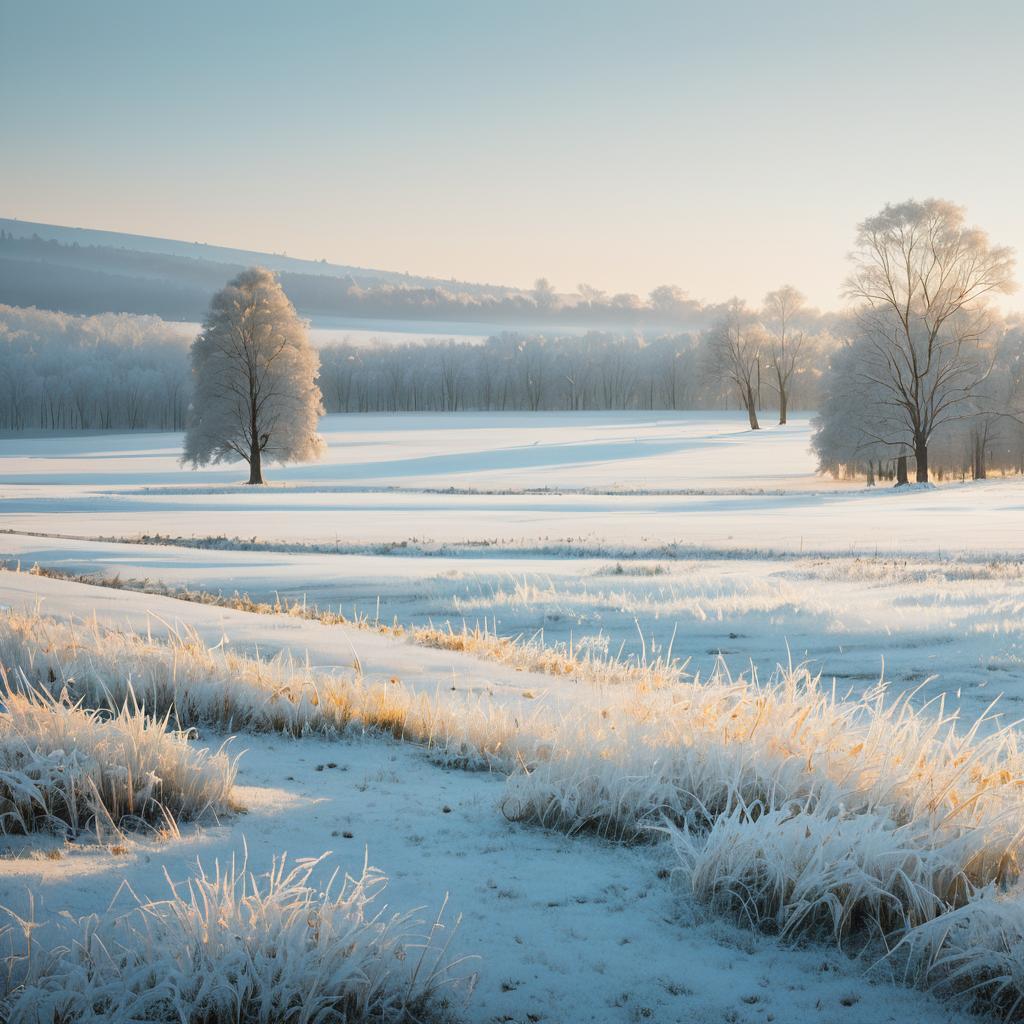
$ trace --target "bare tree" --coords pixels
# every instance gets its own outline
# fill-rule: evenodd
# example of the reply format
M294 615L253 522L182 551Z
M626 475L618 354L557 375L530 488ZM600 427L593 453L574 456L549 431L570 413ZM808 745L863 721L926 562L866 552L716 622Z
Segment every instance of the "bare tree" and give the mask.
M792 286L786 285L765 295L762 318L769 335L768 351L775 380L774 386L779 395L779 425L785 425L787 421L791 382L801 359L805 345L806 333L798 327L797 320L805 304L805 297Z
M764 333L742 301L736 297L727 304L724 312L717 322L705 336L705 374L735 387L748 416L751 430L759 430L757 413L757 389L761 351L765 343Z
M863 371L882 391L882 402L897 416L901 436L880 439L915 456L917 482L929 481L928 445L940 424L959 415L983 376L974 350L989 325L984 302L989 293L1012 290L1013 254L1009 248L991 245L985 232L964 225L964 209L941 199L891 204L859 226L852 258L855 268L847 283L847 295L860 303L858 313L872 355Z
M818 455L820 469L838 476L854 476L867 469L869 478L873 477L876 465L881 475L884 467L890 467L897 483L906 483L906 451L886 439L902 434L899 413L885 404L887 392L865 372L865 366L873 357L870 339L864 333L856 333L852 339L843 342L831 352L827 371L823 381L820 412L816 419L812 445Z

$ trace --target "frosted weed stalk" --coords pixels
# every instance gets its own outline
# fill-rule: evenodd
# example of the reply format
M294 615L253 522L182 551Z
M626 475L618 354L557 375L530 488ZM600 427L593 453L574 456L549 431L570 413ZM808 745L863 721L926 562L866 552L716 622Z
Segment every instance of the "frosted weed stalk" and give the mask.
M163 1024L200 1020L209 1024L256 1024L269 1021L321 1024L343 1021L399 1022L448 1019L451 1000L462 991L472 992L475 977L464 973L466 960L452 956L450 945L459 921L449 930L442 912L427 926L412 913L390 915L374 906L388 879L367 865L359 878L333 876L322 891L311 885L311 876L324 857L288 866L282 856L265 876L256 877L234 861L208 875L202 869L185 884L170 884L170 897L157 901L140 900L125 913L107 913L57 925L58 938L43 949L33 936L36 924L19 918L6 931L11 947L6 995L0 1003L3 1019L24 1024L105 1020L143 1020Z

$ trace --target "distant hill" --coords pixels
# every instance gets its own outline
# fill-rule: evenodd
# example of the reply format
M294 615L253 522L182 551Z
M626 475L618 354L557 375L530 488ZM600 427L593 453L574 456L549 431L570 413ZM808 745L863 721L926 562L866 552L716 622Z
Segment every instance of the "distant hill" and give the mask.
M529 292L501 286L436 279L184 241L0 218L0 304L88 315L109 312L157 315L167 320L202 321L214 293L243 268L257 263L277 272L284 289L300 314L306 317L501 325L499 330L548 331L559 328L640 329L652 333L699 329L712 311L673 288L657 289L647 300L631 294L589 298Z
M91 315L107 311L157 315L170 320L201 321L213 294L240 270L257 263L277 271L283 287L300 313L306 316L346 316L371 319L473 320L493 311L501 323L507 314L521 320L524 309L528 318L535 303L510 288L446 281L189 242L0 219L0 303Z
M365 286L385 282L413 287L442 287L473 294L509 294L517 290L507 287L411 275L406 273L335 264L322 260L302 259L288 256L178 240L85 228L61 226L0 217L0 230L16 239L32 239L53 240L67 246L94 247L178 257L204 262L242 266L260 265L279 272L347 278Z

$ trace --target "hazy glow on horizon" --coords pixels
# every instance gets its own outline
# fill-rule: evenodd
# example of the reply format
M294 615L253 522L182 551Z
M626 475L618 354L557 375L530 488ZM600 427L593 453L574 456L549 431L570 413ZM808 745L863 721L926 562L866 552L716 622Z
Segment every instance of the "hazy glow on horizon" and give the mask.
M967 206L969 220L1024 254L1021 38L1024 8L1008 1L868 3L734 3L716 11L702 3L332 3L0 4L0 216L193 240L463 280L526 286L541 275L565 292L584 282L608 291L646 293L658 284L677 284L695 297L719 301L736 293L756 303L768 289L790 281L823 308L837 305L856 223L890 201L939 195Z

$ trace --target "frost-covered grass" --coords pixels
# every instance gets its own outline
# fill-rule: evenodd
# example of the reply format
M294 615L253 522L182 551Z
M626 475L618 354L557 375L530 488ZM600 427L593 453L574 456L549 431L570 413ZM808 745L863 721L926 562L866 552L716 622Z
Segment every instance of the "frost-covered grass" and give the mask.
M987 848L993 843L1004 871L1016 864L1017 831L1024 822L1024 803L1018 782L1024 774L1024 759L1014 729L1005 728L981 735L981 722L965 732L937 705L916 708L909 693L896 699L881 684L857 700L843 698L801 667L782 669L766 684L754 679L731 680L722 668L713 678L611 701L593 714L583 710L562 720L559 740L546 759L514 779L508 802L516 816L572 831L593 827L627 839L642 834L646 820L663 813L683 823L708 826L740 806L776 809L797 801L830 806L842 804L847 813L869 813L885 808L899 824L914 822L936 832L970 833ZM978 861L979 875L989 873Z
M991 728L984 719L965 729L939 700L921 707L910 693L894 698L882 683L857 700L842 697L801 666L782 669L767 682L731 678L722 665L713 676L653 689L641 686L597 688L570 706L542 698L514 704L440 689L432 694L413 691L399 680L367 681L357 669L347 677L320 674L282 655L270 660L237 655L223 644L211 649L190 633L163 640L9 613L0 620L0 657L87 700L117 706L127 674L148 709L192 723L301 735L310 730L378 729L427 746L445 763L497 769L508 775L501 808L508 818L572 834L593 833L618 842L647 841L669 832L694 895L722 914L789 939L812 937L851 947L899 947L913 978L950 985L970 971L993 993L1006 973L1007 930L978 924L970 958L933 929L978 905L979 892L1007 890L1019 880L1024 833L1024 756L1014 727ZM1024 909L1015 899L1001 904L1009 920ZM998 986L1000 1006L1010 989Z
M1024 1018L1024 896L1019 887L1008 892L1000 892L993 885L978 893L967 904L910 930L900 945L908 954L912 965L924 982L932 984L940 995L966 995L977 1011L990 1011L1008 1021Z
M222 813L232 809L231 792L236 770L235 761L222 750L214 753L191 744L182 734L169 731L167 718L154 718L132 703L130 688L111 714L89 710L63 693L54 695L32 686L18 668L4 674L0 655L0 833L22 833L55 829L76 833L90 827L101 830L143 823L172 827L176 821L196 819L207 812Z
M1009 847L995 860L996 850L981 848L971 832L930 831L914 820L901 825L885 812L850 813L842 806L818 807L789 806L771 810L739 806L716 821L703 836L671 826L666 827L691 892L715 911L748 926L792 940L807 938L834 942L851 952L872 951L891 957L907 979L946 996L966 997L972 1008L1010 1020L1024 1020L1024 896L1019 883L1018 851Z
M278 732L293 736L316 732L340 733L351 728L380 731L433 748L440 759L480 767L512 763L528 749L531 753L543 726L531 731L531 718L482 697L443 699L436 695L417 692L394 677L381 681L366 680L357 660L350 676L317 673L285 652L268 659L236 653L225 643L210 648L193 631L171 631L166 639L101 627L98 623L62 622L33 613L0 613L0 663L15 667L37 686L66 693L86 706L115 709L130 699L160 720L170 719L183 728L209 725L223 731Z
M157 901L141 900L125 913L108 913L61 925L58 937L43 947L34 937L35 922L17 919L7 931L15 952L8 962L7 993L0 1003L3 1019L32 1024L97 1020L219 1024L265 1024L269 1022L418 1021L448 1018L447 1003L461 988L472 988L473 977L463 976L464 963L450 954L451 935L441 915L427 928L413 913L391 914L376 902L388 879L368 866L358 878L333 879L322 891L311 883L311 872L321 861L302 861L291 867L280 857L265 876L256 876L234 861L207 874L202 869L185 884L171 884L170 897Z
M882 684L858 700L844 699L803 668L782 669L770 682L730 678L723 666L713 677L656 689L621 687L595 691L592 699L565 706L538 699L515 706L464 694L415 692L396 678L375 683L356 670L348 677L319 673L283 654L269 660L235 653L225 644L210 648L194 634L177 632L164 639L8 612L0 620L0 657L41 684L50 679L88 705L119 707L130 690L153 715L177 717L178 723L300 735L308 730L374 728L436 747L446 756L514 768L504 806L510 816L570 832L593 830L620 839L638 839L658 815L704 830L740 807L783 808L798 800L809 808L842 806L846 814L887 813L897 825L912 825L937 838L971 842L966 877L975 884L1014 876L1024 805L1019 782L1024 776L1024 757L1013 728L962 730L938 703L915 707L910 694L894 699Z
M461 627L409 626L408 633L413 642L425 646L467 653L513 667L518 670L547 674L599 685L629 684L644 689L655 689L679 683L687 678L686 665L673 657L671 643L665 654L651 657L644 651L639 658L622 658L610 651L608 639L599 635L562 643L546 644L542 631L530 637L504 637L482 625L469 626L464 622Z
M28 572L34 575L170 597L179 600L265 615L283 615L329 625L346 625L381 634L403 638L416 645L464 653L510 666L522 671L536 672L599 684L630 683L648 687L658 687L681 681L686 675L686 665L673 658L671 642L666 653L648 657L646 649L639 658L623 658L620 653L610 652L607 637L589 637L546 645L542 630L530 636L503 636L483 622L470 626L464 621L460 628L428 624L403 626L396 620L389 624L365 615L346 616L341 611L276 596L274 601L261 601L239 593L228 595L183 587L172 587L146 580L125 579L95 574L72 574L34 564Z
M937 841L912 825L898 826L888 814L873 812L849 814L841 807L816 807L807 810L794 806L771 809L739 806L716 820L706 835L697 837L675 828L669 832L696 896L715 909L755 927L792 939L805 936L838 941L882 939L933 919L964 899L969 887L962 864L966 853L960 837Z
M1007 1006L1024 995L1021 972L1009 966L1024 924L1024 902L1007 902L1002 914L1017 930L982 925L950 946L941 925L951 911L973 906L980 890L1004 890L1019 880L1024 829L1024 761L1014 728L982 734L978 727L963 731L938 708L914 708L908 698L891 701L882 687L858 701L841 701L803 672L788 670L766 686L750 682L728 686L721 678L648 695L631 709L605 709L600 721L577 719L574 735L558 737L546 757L510 777L504 805L509 817L571 832L591 830L614 839L634 839L650 826L671 835L694 896L740 922L796 939L803 936L885 950L905 939L918 951L923 943L936 951L927 964L919 952L905 964L914 980L948 986L966 978L986 981L977 994L981 1006Z
M796 800L862 814L884 809L899 824L926 824L933 833L970 834L1001 850L975 858L978 878L990 875L991 862L1000 864L1000 879L1016 868L1017 831L1024 823L1024 803L1020 790L1024 760L1014 728L982 731L983 721L964 731L937 701L919 708L908 694L895 699L882 684L856 700L843 698L802 667L781 669L770 682L730 677L723 666L711 677L655 689L638 686L602 689L568 707L538 699L516 707L464 694L415 692L396 678L378 682L364 678L357 665L349 677L316 672L284 653L269 660L236 653L225 643L210 648L194 632L171 632L166 639L7 611L0 619L0 658L39 684L62 689L89 706L119 708L131 694L153 716L173 716L181 726L210 725L237 730L302 732L350 727L382 728L399 737L524 767L511 780L505 808L513 816L572 832L594 828L618 838L639 838L651 817L663 813L682 823L710 825L740 805L774 810Z

